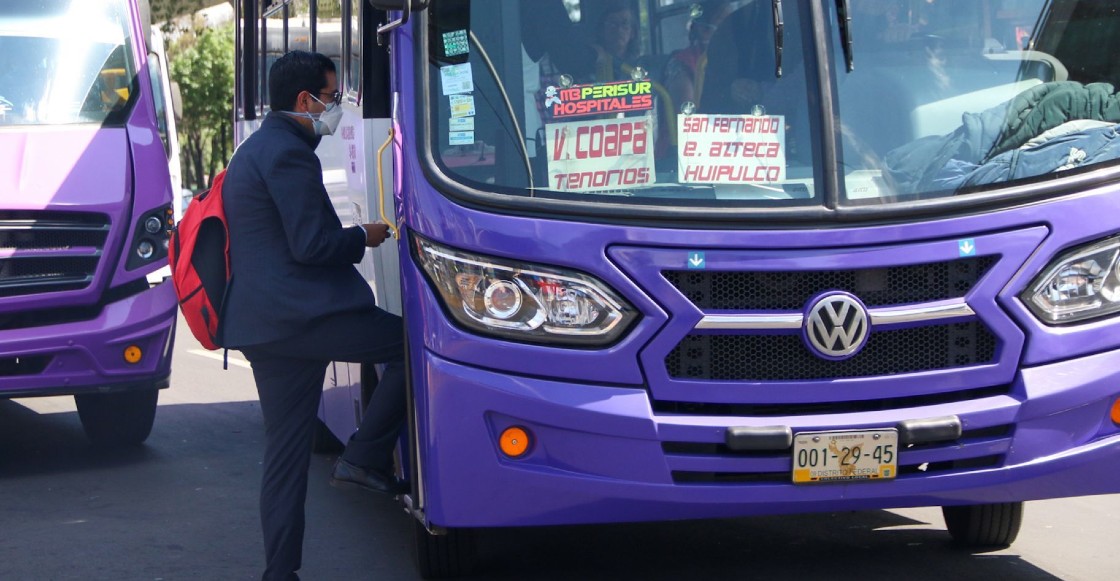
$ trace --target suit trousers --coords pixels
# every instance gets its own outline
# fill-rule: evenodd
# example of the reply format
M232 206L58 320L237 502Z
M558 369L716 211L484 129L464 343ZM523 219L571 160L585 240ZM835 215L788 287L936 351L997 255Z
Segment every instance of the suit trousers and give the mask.
M327 366L332 361L386 364L385 371L372 396L358 430L348 444L343 458L354 464L387 472L391 467L392 453L405 418L405 383L403 363L403 325L399 317L375 307L366 310L323 317L302 332L283 340L240 348L252 367L265 425L265 444L260 501L260 510L267 565L262 579L266 581L299 579L295 572L301 567L305 517L304 512L313 434Z

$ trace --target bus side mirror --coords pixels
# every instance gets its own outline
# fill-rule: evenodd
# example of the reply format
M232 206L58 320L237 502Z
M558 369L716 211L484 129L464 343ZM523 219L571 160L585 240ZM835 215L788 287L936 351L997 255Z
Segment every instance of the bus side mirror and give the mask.
M182 99L180 87L179 83L176 81L170 81L170 87L172 107L174 117L177 123L181 123L183 115Z

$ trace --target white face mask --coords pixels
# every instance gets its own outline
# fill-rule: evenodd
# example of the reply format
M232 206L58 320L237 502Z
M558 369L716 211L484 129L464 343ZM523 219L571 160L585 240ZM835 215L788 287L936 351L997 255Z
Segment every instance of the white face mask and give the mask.
M323 136L330 136L336 131L341 121L343 113L341 108L338 104L333 102L327 105L312 95L313 99L321 104L325 106L325 111L317 115L310 113L305 113L306 116L313 121L313 130L316 135Z

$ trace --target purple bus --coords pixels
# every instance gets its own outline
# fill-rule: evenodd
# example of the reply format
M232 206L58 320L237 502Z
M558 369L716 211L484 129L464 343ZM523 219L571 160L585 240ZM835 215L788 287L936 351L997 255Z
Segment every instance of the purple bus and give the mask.
M1027 500L1120 492L1120 124L1120 8L1105 0L753 0L701 2L670 0L459 0L290 3L239 1L237 118L242 136L267 108L266 58L298 46L340 55L346 117L338 135L320 145L327 188L344 223L381 217L400 231L397 243L370 253L360 266L384 307L404 316L408 340L410 422L400 449L400 468L414 485L402 502L415 518L420 571L428 578L463 573L472 567L473 531L491 527L710 518L941 505L950 536L966 546L1005 546L1014 542ZM354 432L377 369L339 363L329 372L320 417L335 438Z
M94 443L105 445L138 445L148 437L154 420L159 389L169 386L171 352L177 302L169 282L151 286L146 276L166 265L167 230L173 223L170 171L169 103L161 82L166 73L150 43L151 27L147 0L34 0L0 5L0 296L0 398L74 395L83 429Z

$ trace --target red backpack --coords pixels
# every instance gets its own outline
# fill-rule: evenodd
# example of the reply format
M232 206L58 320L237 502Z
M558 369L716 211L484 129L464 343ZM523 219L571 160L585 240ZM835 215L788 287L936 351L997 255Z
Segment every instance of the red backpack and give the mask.
M196 339L208 350L217 350L222 346L220 335L222 308L231 277L230 262L229 232L223 205L222 189L225 173L223 169L214 179L210 189L196 196L189 204L177 226L171 232L168 251L173 283L183 316Z

